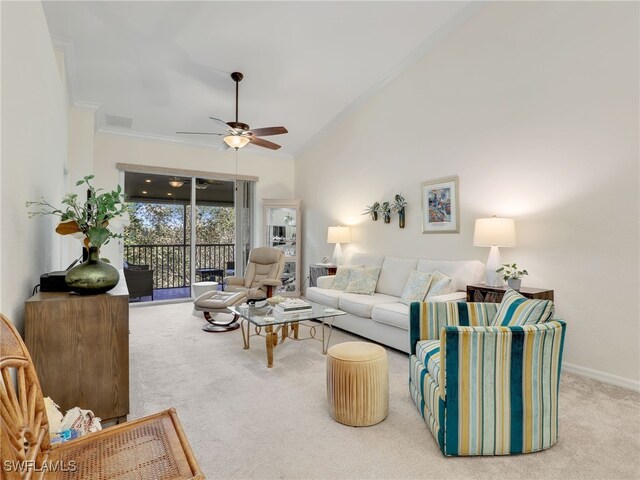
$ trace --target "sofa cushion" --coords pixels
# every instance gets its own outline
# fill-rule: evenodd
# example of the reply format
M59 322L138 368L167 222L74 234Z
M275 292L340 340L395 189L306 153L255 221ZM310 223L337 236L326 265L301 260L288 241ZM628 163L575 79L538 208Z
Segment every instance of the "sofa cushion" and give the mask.
M426 296L430 286L432 275L427 273L412 271L409 276L403 290L400 300L400 302L406 305L410 305L413 302L421 302Z
M482 282L485 267L483 263L477 260L467 261L433 260L420 259L418 263L416 270L420 272L432 273L437 270L455 280L455 290L466 290L466 285Z
M355 252L350 255L349 260L347 263L349 265L362 265L366 267L374 267L381 268L385 255L375 254L371 254Z
M396 327L406 330L409 330L409 306L396 301L397 302L379 304L374 306L371 313L371 319L379 323Z
M332 308L338 308L338 301L339 297L343 294L343 291L332 289L328 289L317 287L310 287L307 288L305 297L309 300L313 301Z
M374 305L385 303L397 302L398 298L382 294L376 293L372 295L365 295L350 293L342 293L339 299L338 304L339 309L357 316L367 318L371 318L371 312Z
M518 326L534 324L546 322L552 317L554 310L553 302L549 300L544 300L528 299L516 291L508 288L506 293L505 293L492 323L493 326Z
M376 286L380 272L380 268L370 268L367 267L363 268L356 268L351 270L348 284L344 292L371 295L375 292Z
M417 259L405 259L396 257L386 256L383 262L379 279L376 288L376 292L399 297L401 296L406 283L412 271L416 270L417 264Z
M336 275L335 275L333 283L332 288L338 290L345 290L345 289L349 283L351 271L357 268L363 268L363 265L341 266L343 265L337 267Z
M426 300L432 297L446 294L451 293L456 291L455 285L455 281L437 270L431 274L431 280L428 291L426 295Z
M423 340L416 343L416 355L421 363L427 368L427 372L431 375L438 386L441 384L440 373L441 363L440 340Z

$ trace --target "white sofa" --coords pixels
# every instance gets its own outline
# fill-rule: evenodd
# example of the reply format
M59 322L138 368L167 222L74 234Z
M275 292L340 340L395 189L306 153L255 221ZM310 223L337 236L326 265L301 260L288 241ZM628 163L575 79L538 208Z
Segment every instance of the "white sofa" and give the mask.
M411 271L432 273L437 270L454 280L456 292L448 294L430 297L428 301L466 301L466 285L482 282L485 267L483 263L477 260L461 261L409 259L373 254L354 253L348 261L348 265L361 265L381 268L374 295L369 295L349 293L331 288L335 276L324 276L318 278L316 287L308 287L305 298L327 306L345 311L347 315L335 317L334 326L408 353L410 349L409 342L409 306L400 302L400 298Z

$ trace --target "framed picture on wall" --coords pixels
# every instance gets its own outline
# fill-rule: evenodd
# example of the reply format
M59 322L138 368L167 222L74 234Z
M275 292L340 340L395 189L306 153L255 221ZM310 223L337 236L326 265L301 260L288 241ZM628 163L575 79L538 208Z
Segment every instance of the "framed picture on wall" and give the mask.
M423 224L422 233L459 233L459 199L458 176L453 176L427 181L422 183L422 216Z

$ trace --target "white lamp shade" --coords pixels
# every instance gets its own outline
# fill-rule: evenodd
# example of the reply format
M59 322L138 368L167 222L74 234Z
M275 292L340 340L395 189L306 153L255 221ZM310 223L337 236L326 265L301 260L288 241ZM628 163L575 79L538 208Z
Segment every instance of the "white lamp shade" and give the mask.
M336 226L332 227L328 227L327 243L349 243L351 240L350 231L350 227L346 226Z
M473 243L474 246L483 246L490 247L494 246L503 247L512 247L516 246L515 229L515 222L513 219L492 217L493 218L484 218L476 219L475 224Z
M228 135L223 138L223 140L226 144L233 148L241 148L247 145L250 141L248 137L237 135Z

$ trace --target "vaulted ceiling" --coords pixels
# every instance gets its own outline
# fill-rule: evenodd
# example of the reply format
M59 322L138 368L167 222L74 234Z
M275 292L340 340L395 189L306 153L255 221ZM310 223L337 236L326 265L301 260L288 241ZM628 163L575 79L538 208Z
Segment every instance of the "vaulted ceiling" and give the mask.
M79 105L95 104L97 108L97 129L126 135L155 137L172 141L218 145L221 137L177 135L178 130L211 132L219 131L207 117L212 116L228 121L234 120L234 83L229 76L232 71L241 71L246 76L240 84L239 120L255 128L285 125L290 134L267 138L283 146L279 153L290 156L300 152L321 132L426 52L431 45L471 11L468 2L246 2L88 2L84 1L54 2L44 1L44 8L53 43L65 49L71 101ZM246 148L265 153L264 149L250 145Z

